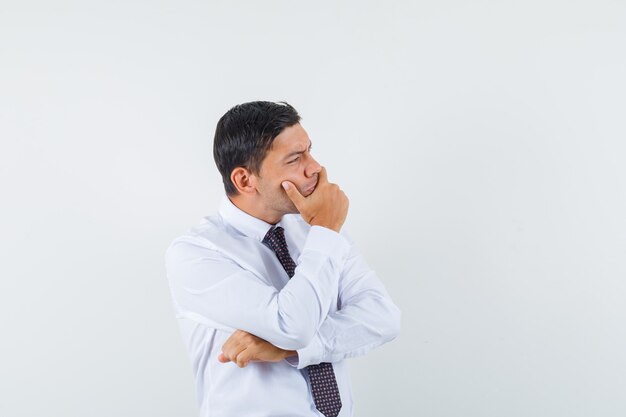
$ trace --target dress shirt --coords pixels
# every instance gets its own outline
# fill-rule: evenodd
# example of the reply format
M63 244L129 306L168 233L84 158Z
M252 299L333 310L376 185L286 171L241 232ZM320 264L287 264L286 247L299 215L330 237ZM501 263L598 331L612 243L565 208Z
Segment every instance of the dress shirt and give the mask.
M171 243L166 253L166 267L174 308L183 340L191 359L201 417L323 417L315 407L305 366L322 362L332 362L343 404L339 417L353 416L353 403L350 380L345 359L361 355L397 336L400 325L400 313L375 273L367 264L345 231L338 232L319 226L311 226L298 214L284 215L277 225L283 227L290 254L297 265L294 276L290 279L273 251L261 242L272 225L242 211L224 194L218 215L203 218L202 223ZM286 350L296 350L298 355L279 362L250 362L244 369L231 362L224 364L217 360L223 344L236 329L244 330Z

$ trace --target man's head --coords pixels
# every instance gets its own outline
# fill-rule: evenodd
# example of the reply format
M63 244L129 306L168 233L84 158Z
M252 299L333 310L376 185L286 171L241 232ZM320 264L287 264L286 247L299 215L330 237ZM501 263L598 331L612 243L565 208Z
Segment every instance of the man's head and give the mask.
M285 213L297 213L296 208L281 187L282 181L291 181L304 196L309 195L317 183L317 175L322 168L310 155L311 142L306 132L299 123L300 117L296 110L285 102L278 103L257 101L238 105L230 109L218 122L215 134L213 151L216 164L222 177L226 193L234 203L249 213L274 224Z

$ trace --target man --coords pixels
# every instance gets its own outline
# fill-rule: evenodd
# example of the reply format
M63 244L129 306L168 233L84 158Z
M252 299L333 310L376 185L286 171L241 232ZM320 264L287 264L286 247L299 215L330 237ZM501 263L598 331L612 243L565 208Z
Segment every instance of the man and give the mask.
M345 359L361 355L398 336L401 315L373 270L366 263L342 227L348 213L348 199L339 186L328 182L326 171L311 155L311 142L295 109L286 103L250 102L233 107L218 121L214 141L214 157L226 190L217 216L205 217L203 223L172 242L166 253L166 265L173 302L185 344L191 358L202 417L258 417L353 416L353 405L350 382Z

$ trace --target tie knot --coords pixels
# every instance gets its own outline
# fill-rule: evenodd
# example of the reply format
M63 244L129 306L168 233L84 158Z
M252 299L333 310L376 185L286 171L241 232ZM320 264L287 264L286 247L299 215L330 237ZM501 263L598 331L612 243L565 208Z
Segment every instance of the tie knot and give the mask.
M284 234L284 230L281 226L277 226L270 229L267 233L263 240L263 243L267 244L270 248L276 252L281 252L287 250L287 246Z

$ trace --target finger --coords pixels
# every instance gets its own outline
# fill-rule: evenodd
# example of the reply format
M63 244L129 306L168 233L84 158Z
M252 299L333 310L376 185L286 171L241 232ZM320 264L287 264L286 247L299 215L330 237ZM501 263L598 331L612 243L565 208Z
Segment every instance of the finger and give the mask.
M246 345L243 343L238 335L233 334L222 347L222 354L229 360L234 360L239 353L246 348Z
M241 352L245 350L245 345L238 345L228 350L223 351L222 354L226 360L224 363L230 361L236 362L236 360L238 356Z
M225 363L230 362L230 359L227 357L222 353L221 352L218 356L218 361L222 363Z
M284 181L282 184L285 191L288 196L297 208L299 209L304 201L305 197L301 195L296 186L292 183L288 181Z
M236 364L241 368L245 367L248 363L250 359L250 351L249 349L245 349L237 355L236 360Z
M224 344L223 343L222 350L224 351L228 350L237 345L241 343L242 339L247 333L241 330L237 330L231 334Z

